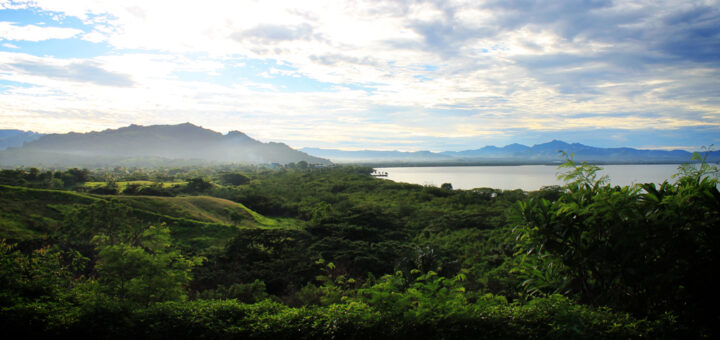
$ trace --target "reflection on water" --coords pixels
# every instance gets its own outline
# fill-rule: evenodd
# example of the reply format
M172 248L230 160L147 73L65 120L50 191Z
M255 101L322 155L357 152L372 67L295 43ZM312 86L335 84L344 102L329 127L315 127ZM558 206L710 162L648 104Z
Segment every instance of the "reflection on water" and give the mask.
M444 183L451 183L454 189L469 189L483 187L497 188L506 190L521 189L528 191L536 190L544 186L564 184L556 178L558 174L566 172L565 168L560 169L555 166L533 165L525 165L521 166L467 166L445 167L406 167L376 168L377 172L387 173L387 179L399 182L427 185L439 186ZM665 179L673 183L672 175L677 173L678 165L674 164L644 164L642 165L608 165L602 166L601 174L609 176L611 184L624 186L634 183L662 183Z

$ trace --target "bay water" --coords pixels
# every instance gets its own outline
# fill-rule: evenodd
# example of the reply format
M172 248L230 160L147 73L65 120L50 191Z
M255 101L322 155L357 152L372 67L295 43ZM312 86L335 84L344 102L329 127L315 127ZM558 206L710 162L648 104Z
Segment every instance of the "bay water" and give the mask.
M376 172L387 173L386 179L398 182L435 186L439 186L445 183L451 183L454 189L470 189L483 187L507 190L520 189L527 191L539 190L542 186L563 185L562 181L558 180L557 175L568 172L568 168L559 168L555 165L522 165L518 166L466 166L402 167L376 168ZM672 175L678 172L679 164L636 164L632 165L602 165L600 175L607 175L610 180L610 184L623 186L635 183L661 183L666 180L673 182Z

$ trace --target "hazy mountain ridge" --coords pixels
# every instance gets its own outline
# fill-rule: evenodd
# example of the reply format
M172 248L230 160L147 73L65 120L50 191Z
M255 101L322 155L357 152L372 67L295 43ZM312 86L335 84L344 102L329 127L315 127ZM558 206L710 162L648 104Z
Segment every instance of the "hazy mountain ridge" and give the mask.
M26 142L34 141L44 135L39 133L31 131L13 130L0 130L0 151L12 147L22 146Z
M487 146L478 149L459 151L432 152L428 151L407 152L397 151L376 151L370 150L352 151L312 148L302 148L301 150L315 156L327 158L334 162L356 163L390 162L403 163L519 163L558 163L565 159L559 151L574 155L574 160L601 163L680 163L690 161L692 153L684 150L645 150L626 147L614 148L603 148L590 146L578 143L568 143L558 140L554 140L549 142L530 146L514 143L503 147ZM708 161L715 162L720 160L720 151L713 151L708 154Z
M439 152L421 151L412 152L367 150L347 151L333 149L307 148L295 150L282 143L262 143L239 131L231 131L226 135L188 123L175 125L130 126L86 133L49 134L44 135L30 131L12 130L0 130L0 149L9 148L0 152L0 166L78 166L85 167L114 165L131 166L181 166L208 163L237 163L248 164L287 163L303 161L313 164L331 164L329 160L343 163L472 164L486 164L558 163L564 159L559 150L574 155L574 160L601 163L682 163L690 160L692 153L682 150L643 150L626 147L614 148L600 148L577 143L568 143L558 140L530 146L514 143L503 147L487 146L478 149ZM720 151L715 151L708 154L708 161L720 161Z
M147 126L131 125L126 127L86 133L49 134L33 141L27 142L21 147L0 151L0 166L99 166L116 165L135 166L188 165L206 163L232 163L255 164L279 163L284 164L303 161L313 164L332 164L328 160L312 156L293 149L282 143L263 143L253 139L238 131L232 131L226 135L188 123L176 125L157 125Z
M358 151L348 151L332 149L310 148L301 148L300 150L309 154L321 157L335 160L341 162L374 161L395 161L399 160L414 161L420 161L429 160L436 161L453 160L454 157L440 153L435 153L428 151L407 152L397 151L360 150Z

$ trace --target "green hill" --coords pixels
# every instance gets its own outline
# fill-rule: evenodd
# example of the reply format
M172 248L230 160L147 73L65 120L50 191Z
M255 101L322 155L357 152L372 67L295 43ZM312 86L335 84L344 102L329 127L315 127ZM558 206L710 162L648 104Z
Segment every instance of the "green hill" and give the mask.
M261 223L257 221L250 209L241 204L224 199L206 196L165 197L147 196L112 196L120 201L129 205L134 208L153 212L159 214L203 222L242 226L245 227L256 227Z
M171 228L173 235L178 243L203 249L212 246L220 246L235 235L239 229L254 228L294 228L300 221L271 219L255 212L241 204L223 199L205 196L167 197L139 196L106 196L82 194L68 191L26 188L0 185L0 238L16 241L27 241L44 239L62 225L67 215L74 209L92 204L96 202L114 200L129 206L131 215L146 224L156 224L165 223Z
M172 197L150 196L100 196L118 200L140 210L151 211L157 214L206 223L214 223L247 228L273 228L296 229L300 227L303 222L292 218L270 218L256 212L242 204L225 199L208 196L188 196Z
M91 196L64 191L37 189L0 185L0 238L20 241L44 238L46 234L55 230L64 219L64 212L76 205L89 205L100 199Z

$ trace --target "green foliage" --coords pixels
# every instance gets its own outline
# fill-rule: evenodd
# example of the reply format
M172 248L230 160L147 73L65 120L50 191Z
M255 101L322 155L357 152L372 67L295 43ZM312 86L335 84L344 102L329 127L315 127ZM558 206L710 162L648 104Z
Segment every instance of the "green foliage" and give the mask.
M137 183L128 183L122 193L125 195L132 195L155 196L175 196L177 193L179 185L173 186L167 186L162 183L155 183L144 185Z
M653 184L613 187L597 174L598 167L585 164L578 165L569 159L564 166L571 170L562 177L566 180L565 193L554 203L539 197L519 204L519 230L528 256L537 256L524 272L530 277L526 282L533 290L547 292L567 290L584 302L596 305L607 305L641 315L658 316L670 311L681 316L688 322L709 326L718 315L710 301L717 301L718 294L708 279L718 275L716 248L719 243L720 205L716 168L703 163L698 166L682 166L675 184L666 182L657 187Z
M235 283L227 287L221 284L216 287L218 288L201 291L196 294L196 298L201 299L235 299L244 303L255 303L269 298L270 296L266 291L266 287L264 282L257 279L249 284Z
M229 185L233 185L235 186L248 184L250 182L250 178L249 178L245 175L241 173L222 173L219 178L221 183Z
M229 242L223 251L208 256L208 262L196 270L197 278L196 283L200 290L213 288L220 284L227 286L236 283L249 283L259 279L264 282L269 293L278 295L293 287L298 287L312 280L317 266L308 250L310 236L307 232L295 230L271 229L245 229L239 231L236 237Z
M144 223L135 215L130 207L116 200L98 200L89 205L77 207L69 212L66 216L61 227L58 232L59 237L68 242L76 244L81 243L86 243L92 239L96 234L105 234L110 243L114 244L124 240L136 243L145 228Z
M98 280L104 285L104 289L107 294L114 297L146 304L152 302L183 300L187 298L186 289L191 279L190 273L193 267L202 263L203 257L185 257L177 250L171 249L170 232L166 226L150 226L135 240L135 244L113 241L108 235L100 234L93 239L98 251L96 267Z
M692 185L695 183L709 183L714 181L716 184L720 174L717 165L712 165L707 162L708 153L703 155L695 151L692 156L690 163L683 164L679 168L679 172L673 176L682 184L687 185ZM706 149L709 153L710 148Z
M59 301L67 297L67 291L75 284L73 274L83 269L88 260L75 251L64 252L46 247L37 249L26 255L15 249L15 246L2 240L0 244L0 305L4 306L35 301Z
M76 292L84 284L84 278L78 274L89 261L75 251L62 251L58 249L46 247L34 250L27 255L17 250L14 245L8 244L3 239L0 243L0 325L7 334L13 334L12 330L22 331L23 336L46 335L56 329L63 329L76 321L80 310L76 305L78 301Z
M114 195L119 193L119 187L117 183L114 179L108 179L105 183L105 185L91 189L89 192L94 194L105 195Z
M22 186L36 188L57 189L74 188L89 180L89 171L86 169L80 169L74 168L63 171L46 170L42 171L36 168L29 168L31 169L0 170L0 185Z
M212 183L200 177L196 177L188 180L188 181L183 191L187 193L194 194L203 193L209 190L213 186Z
M564 297L554 296L535 300L525 305L508 304L504 299L491 296L480 297L473 303L456 304L457 296L447 306L433 298L416 299L417 292L409 291L393 301L410 302L402 312L396 312L351 299L339 304L296 308L268 300L252 304L244 304L234 300L205 300L166 302L153 304L144 308L132 309L113 303L98 305L92 309L74 310L67 306L40 304L3 310L5 318L0 322L6 331L21 330L26 333L60 336L90 337L99 334L112 338L136 338L155 339L178 338L319 339L386 339L409 338L440 339L588 339L678 338L682 336L674 330L672 318L651 322L637 319L605 309L596 309L576 304ZM6 321L35 317L34 328L24 329ZM450 295L462 296L461 291ZM447 297L442 292L438 297Z

